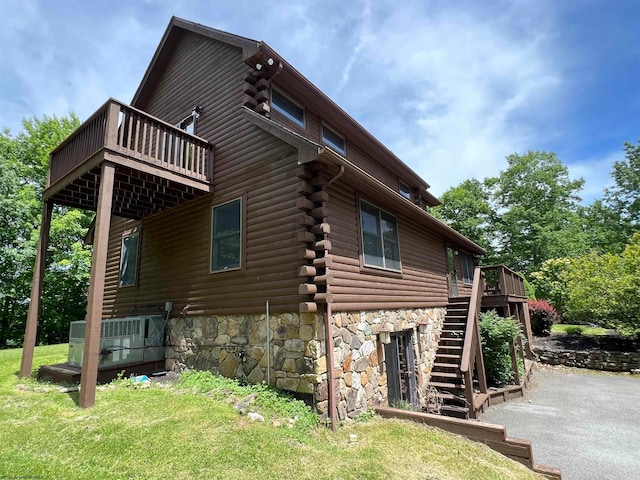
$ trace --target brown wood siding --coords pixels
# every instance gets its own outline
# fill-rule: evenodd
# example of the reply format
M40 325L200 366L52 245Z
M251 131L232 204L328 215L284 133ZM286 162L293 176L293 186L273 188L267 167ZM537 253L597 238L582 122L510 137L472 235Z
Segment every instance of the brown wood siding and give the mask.
M250 67L243 63L241 50L188 32L177 41L175 53L166 62L163 73L145 104L136 106L171 123L179 122L197 105L205 108L196 123L196 134L214 144L214 193L142 220L139 280L137 287L117 288L122 230L132 223L114 217L110 234L104 313L108 317L130 315L142 307L173 302L175 312L191 303L190 313L202 315L263 312L268 299L273 311L296 311L303 297L296 292L300 281L296 272L301 264L297 234L302 229L295 221L300 212L297 206L297 158L293 148L247 122L241 114L243 77ZM244 242L243 270L209 274L211 231L211 206L243 196Z
M328 220L331 226L332 260L331 273L333 277L330 290L333 295L333 307L334 311L345 310L407 308L442 306L447 303L448 295L444 239L423 229L418 231L409 217L396 215L398 226L402 271L401 275L368 268L363 270L360 264L360 231L358 223L358 198L354 189L344 181L338 181L329 188L329 215ZM395 214L374 198L363 195L362 199Z

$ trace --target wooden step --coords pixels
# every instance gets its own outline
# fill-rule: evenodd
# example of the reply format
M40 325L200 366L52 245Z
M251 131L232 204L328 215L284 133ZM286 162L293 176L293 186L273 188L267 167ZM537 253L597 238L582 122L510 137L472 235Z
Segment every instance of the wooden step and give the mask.
M434 369L453 370L458 370L459 368L458 364L456 363L439 362L435 362L433 365L434 372L436 370Z
M438 348L438 352L439 351L446 354L454 354L459 352L460 356L461 355L463 347L461 346L452 345L440 344Z
M466 327L466 323L462 322L445 322L443 325L443 329L446 330L460 330L464 331Z
M446 416L456 418L465 419L469 419L468 409L467 407L448 405L443 405L440 409L440 414Z
M458 379L462 380L462 376L460 373L456 372L452 372L432 371L431 378L437 377L440 378Z
M443 363L450 363L459 362L461 359L461 355L457 354L445 353L437 352L436 355L435 360L437 363L440 359Z
M429 385L434 387L438 389L441 389L447 391L452 391L464 389L464 384L460 383L442 382L431 381L430 380Z

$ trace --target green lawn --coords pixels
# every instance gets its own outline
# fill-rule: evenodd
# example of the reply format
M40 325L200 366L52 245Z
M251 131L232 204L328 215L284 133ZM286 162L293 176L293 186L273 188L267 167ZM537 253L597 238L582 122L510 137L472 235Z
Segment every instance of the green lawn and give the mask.
M419 478L424 479L522 479L538 478L526 468L480 445L436 429L398 421L375 419L342 427L335 434L323 427L287 427L287 419L277 419L271 409L262 410L266 423L255 423L238 414L228 402L175 385L137 389L122 381L98 390L94 407L85 411L76 406L77 394L60 393L56 386L16 378L21 350L0 350L0 478L87 479L326 479L330 478L353 479ZM65 361L67 345L37 347L34 366ZM274 426L273 420L282 420L282 426ZM357 436L356 442L350 442L350 433Z
M551 330L552 333L562 333L566 335L568 328L570 332L572 328L581 328L581 335L595 336L602 335L606 335L612 331L601 327L591 327L584 325L558 324L553 324Z

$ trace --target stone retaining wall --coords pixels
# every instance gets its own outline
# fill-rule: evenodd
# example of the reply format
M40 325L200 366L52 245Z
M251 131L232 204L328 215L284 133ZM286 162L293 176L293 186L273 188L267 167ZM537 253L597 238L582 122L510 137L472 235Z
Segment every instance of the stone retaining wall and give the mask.
M537 355L540 362L552 365L561 365L573 367L619 372L628 372L640 370L640 351L632 352L620 352L601 350L583 351L577 350L555 351L537 348L533 348L533 352Z

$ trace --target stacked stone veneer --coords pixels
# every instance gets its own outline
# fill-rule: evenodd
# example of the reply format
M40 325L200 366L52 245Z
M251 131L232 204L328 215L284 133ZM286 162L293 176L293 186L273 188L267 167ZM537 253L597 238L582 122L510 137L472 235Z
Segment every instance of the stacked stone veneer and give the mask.
M171 319L168 324L169 344L166 349L166 368L177 372L187 368L206 370L228 377L234 377L247 382L258 383L267 380L267 370L269 370L269 384L291 391L309 394L315 393L322 382L326 382L326 358L324 348L324 328L315 314L284 313L269 316L268 332L266 315L224 315L208 317L179 317ZM269 336L269 355L267 355L267 332Z
M387 375L384 363L384 346L379 340L379 332L381 327L391 332L413 331L413 343L416 365L418 399L423 396L430 377L446 312L445 308L381 311L343 312L334 314L333 319L334 363L338 401L338 415L341 420L354 417L371 407L386 404L388 400Z
M180 372L186 368L212 371L217 374L253 383L266 382L269 369L269 384L291 391L312 395L319 414L326 418L328 407L327 360L325 345L325 316L321 314L284 313L270 315L268 327L266 315L223 315L207 317L178 317L170 319L168 326L169 344L166 348L166 369ZM387 404L387 380L384 362L384 346L378 339L381 326L390 332L413 331L418 393L419 398L423 393L431 373L445 315L445 308L385 311L340 312L333 315L334 371L339 419L353 418L370 407ZM267 356L267 337L270 341Z

